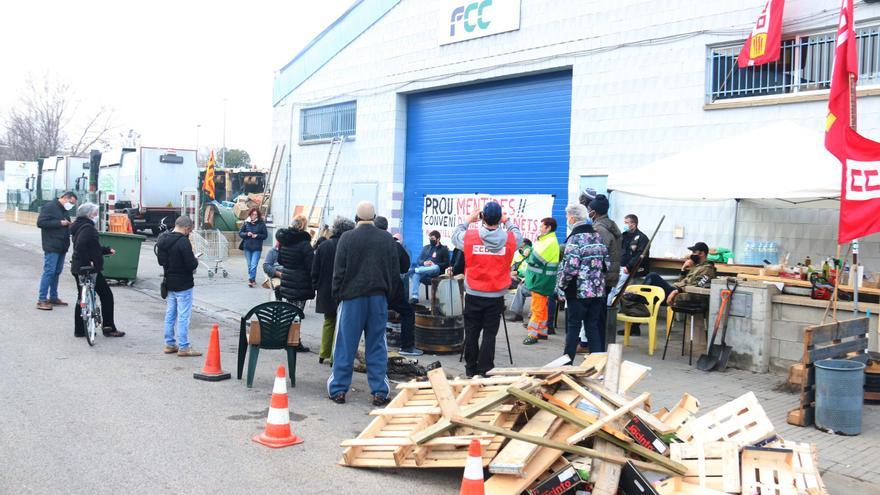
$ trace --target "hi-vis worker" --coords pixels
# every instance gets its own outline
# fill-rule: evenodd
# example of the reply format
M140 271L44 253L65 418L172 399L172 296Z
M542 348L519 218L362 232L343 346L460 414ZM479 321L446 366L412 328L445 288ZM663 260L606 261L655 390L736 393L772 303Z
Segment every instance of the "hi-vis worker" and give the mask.
M525 281L526 287L532 292L531 315L528 327L528 334L523 343L527 345L531 345L548 338L548 322L549 318L548 297L553 295L555 291L557 273L560 251L558 240L556 236L557 223L555 219L549 217L541 220L540 235L534 243L531 254L526 260L527 265Z
M482 211L476 211L462 224L457 227L452 236L452 244L464 253L465 261L465 304L464 309L465 345L466 376L484 375L494 367L495 340L504 308L504 296L511 283L510 270L512 259L523 239L519 229L509 221L497 202L487 202ZM481 220L477 228L469 228L470 224Z

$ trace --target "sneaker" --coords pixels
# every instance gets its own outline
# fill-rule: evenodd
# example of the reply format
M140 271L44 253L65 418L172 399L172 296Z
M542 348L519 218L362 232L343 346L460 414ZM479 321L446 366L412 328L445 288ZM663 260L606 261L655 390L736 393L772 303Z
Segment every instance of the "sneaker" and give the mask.
M415 348L409 348L405 349L401 348L398 353L401 355L406 356L421 356L425 353L423 351Z
M539 334L538 337L539 340L548 340L548 335L545 335Z
M538 343L538 339L535 337L531 336L527 336L523 341L524 346L525 345L532 345Z
M51 310L53 309L53 305L48 301L39 301L36 306L38 310Z
M310 352L310 348L309 348L305 346L301 343L295 348L295 352L300 353L306 353Z
M176 346L171 346L165 345L164 347L164 351L162 351L166 354L170 354L177 353L180 349Z
M251 288L255 287L256 284L254 280L249 280L248 283L248 287Z
M177 353L178 357L197 357L202 355L202 353L191 348L188 348L184 349L179 349Z
M52 299L48 301L52 306L65 306L65 307L69 305L68 303L56 298L57 299Z
M335 395L329 397L330 400L337 404L345 404L346 400L345 397L345 393L340 392Z
M390 400L386 396L382 396L378 394L374 394L372 397L371 405L375 407L383 407L389 404Z

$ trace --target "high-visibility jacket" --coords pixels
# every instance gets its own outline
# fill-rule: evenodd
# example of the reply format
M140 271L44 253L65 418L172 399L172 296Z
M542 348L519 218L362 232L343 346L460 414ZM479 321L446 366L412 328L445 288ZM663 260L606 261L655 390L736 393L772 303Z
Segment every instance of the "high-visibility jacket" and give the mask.
M508 289L511 283L510 270L512 259L517 249L515 235L511 232L507 232L507 240L505 246L498 252L491 252L485 247L477 229L470 229L465 233L464 240L465 272L465 280L468 288L478 292L491 294L502 292Z
M555 289L559 258L560 253L558 240L555 233L552 232L539 237L535 242L531 253L526 261L527 265L525 281L526 287L531 291L546 296L552 295Z

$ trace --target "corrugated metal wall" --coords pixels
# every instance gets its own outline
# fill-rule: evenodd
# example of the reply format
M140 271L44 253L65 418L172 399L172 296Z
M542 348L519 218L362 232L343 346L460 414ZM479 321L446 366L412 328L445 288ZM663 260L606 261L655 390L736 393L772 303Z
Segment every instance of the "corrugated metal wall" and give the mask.
M407 137L403 230L406 247L416 256L424 242L421 230L424 194L488 193L493 194L554 194L553 216L563 225L567 200L571 119L571 73L566 71L498 81L411 95L408 100ZM560 228L560 237L566 229Z

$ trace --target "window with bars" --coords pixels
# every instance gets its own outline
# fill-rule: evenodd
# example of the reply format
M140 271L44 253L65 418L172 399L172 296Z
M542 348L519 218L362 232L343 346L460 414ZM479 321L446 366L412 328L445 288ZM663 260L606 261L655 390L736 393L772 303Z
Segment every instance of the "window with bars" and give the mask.
M802 35L792 39L783 40L779 61L743 69L738 69L737 60L743 41L736 44L709 48L707 99L711 102L747 97L796 93L803 91L829 89L835 48L835 32ZM856 34L859 57L859 85L880 84L880 26L857 28Z
M302 142L308 142L321 141L343 136L350 138L356 135L356 101L342 103L319 107L303 109L301 113L301 124L300 129Z

